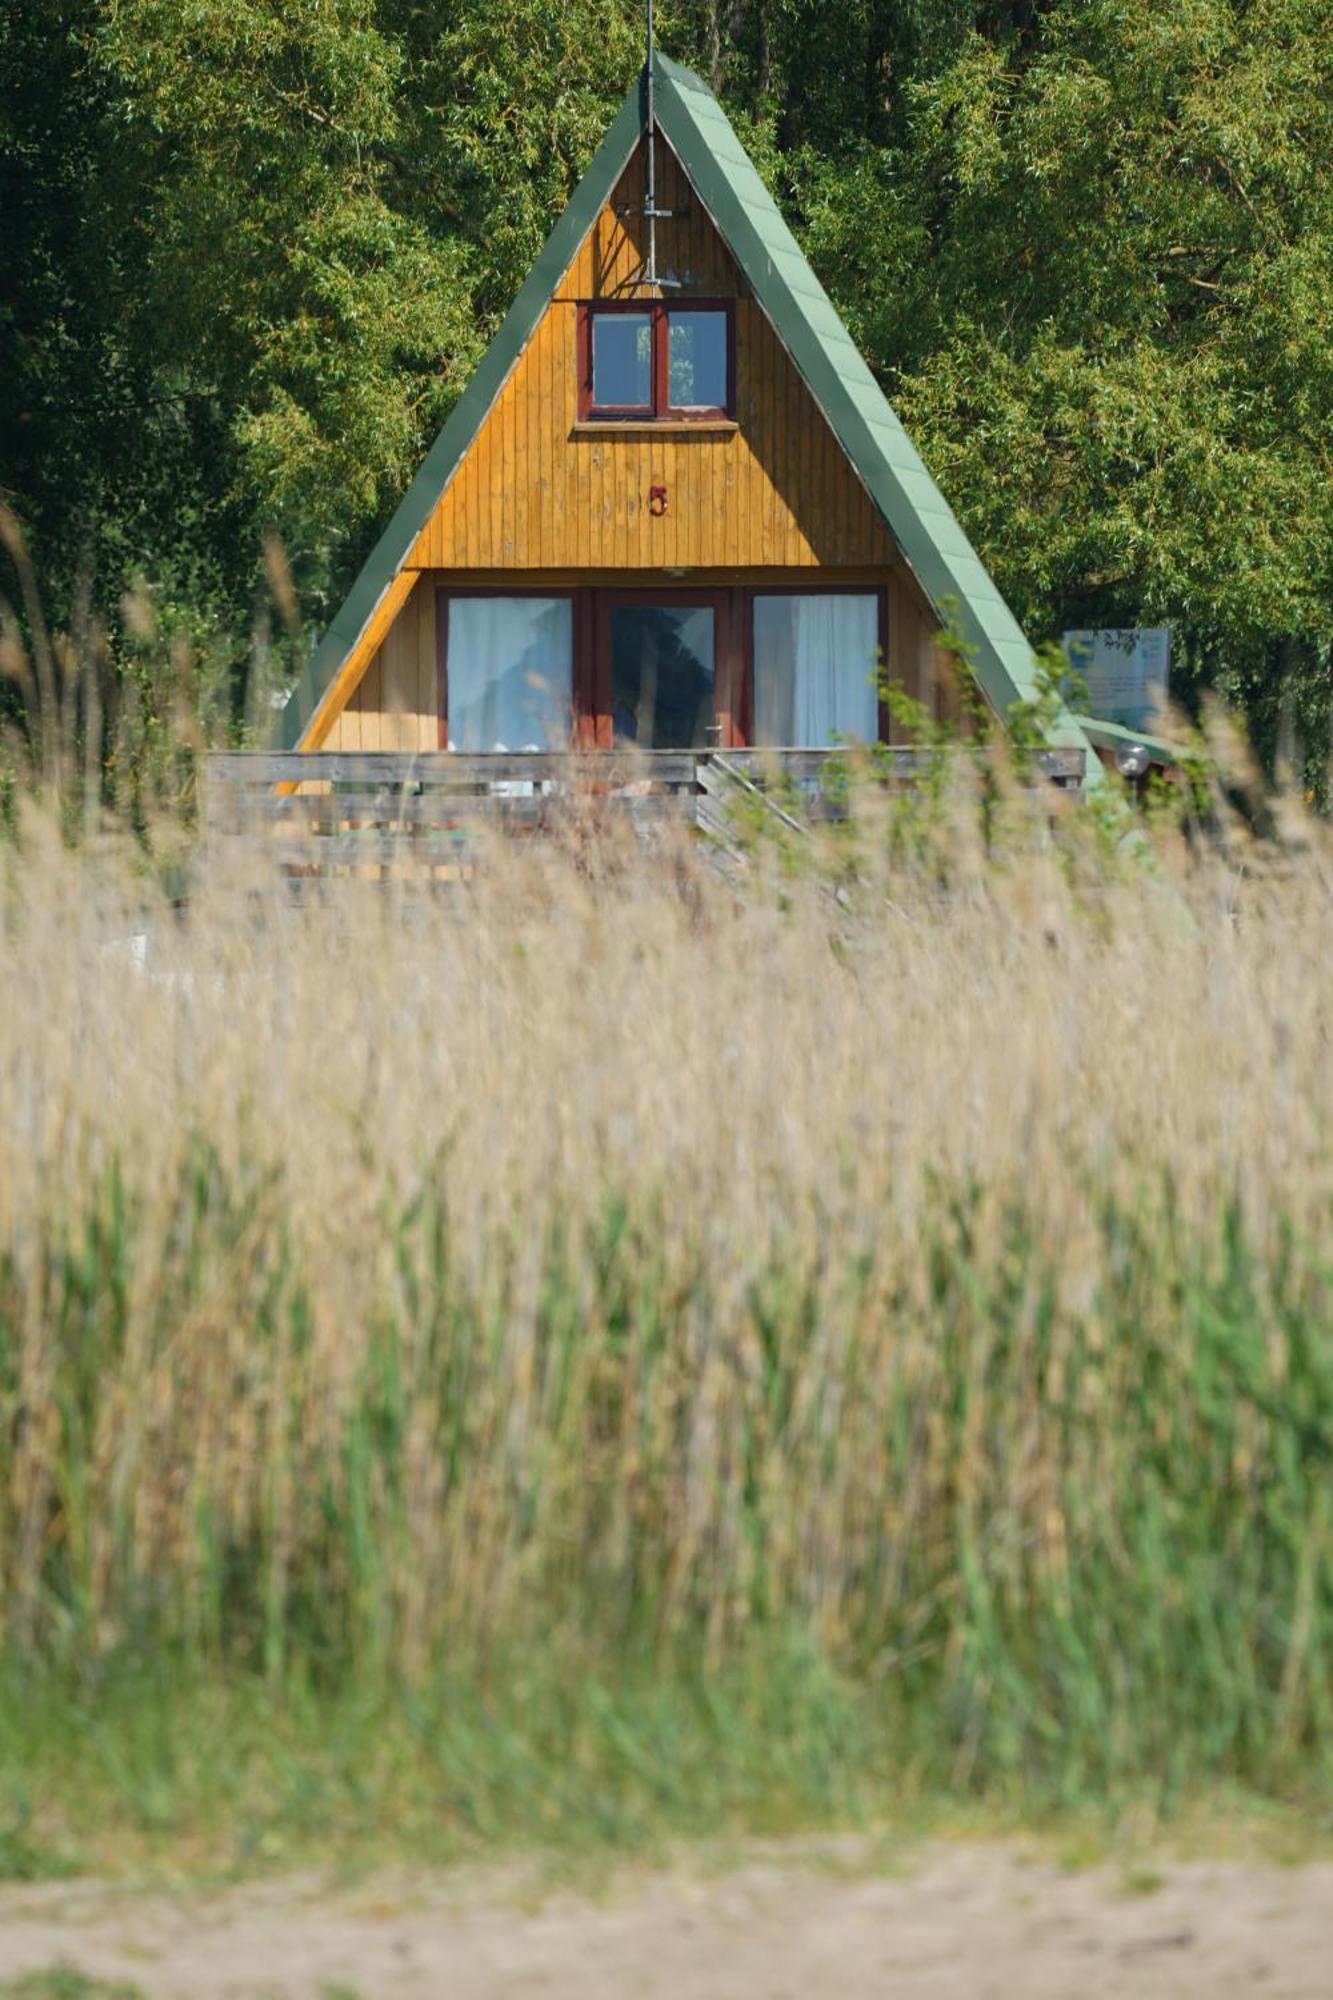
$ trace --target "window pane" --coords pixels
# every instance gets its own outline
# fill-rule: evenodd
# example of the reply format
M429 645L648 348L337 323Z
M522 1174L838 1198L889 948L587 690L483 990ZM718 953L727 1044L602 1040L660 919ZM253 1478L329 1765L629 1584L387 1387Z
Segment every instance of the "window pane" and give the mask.
M453 598L449 599L446 666L449 749L463 751L562 749L568 746L571 727L572 665L572 604L568 598Z
M596 313L592 320L593 407L612 409L652 407L652 327L649 313Z
M705 747L715 711L715 650L714 613L709 607L643 606L615 606L611 616L613 729L617 738L657 749Z
M672 311L668 317L668 353L669 403L672 408L726 408L728 401L727 314L721 310L703 311Z
M877 596L842 594L760 595L754 599L754 684L756 741L762 745L807 748L824 748L840 740L876 741L878 734L877 654L879 637Z

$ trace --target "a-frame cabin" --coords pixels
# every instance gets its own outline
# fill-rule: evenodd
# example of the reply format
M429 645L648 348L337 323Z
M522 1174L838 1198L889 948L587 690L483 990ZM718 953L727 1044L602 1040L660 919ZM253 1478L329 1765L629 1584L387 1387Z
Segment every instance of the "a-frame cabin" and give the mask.
M850 739L892 739L875 681L884 670L937 716L949 712L952 682L934 642L946 617L960 624L982 692L999 715L1034 693L1032 651L837 316L713 95L697 76L659 55L631 92L474 376L287 703L280 729L285 749L388 752L604 749L628 739L647 749L825 746ZM1067 717L1053 740L1086 750L1079 724Z

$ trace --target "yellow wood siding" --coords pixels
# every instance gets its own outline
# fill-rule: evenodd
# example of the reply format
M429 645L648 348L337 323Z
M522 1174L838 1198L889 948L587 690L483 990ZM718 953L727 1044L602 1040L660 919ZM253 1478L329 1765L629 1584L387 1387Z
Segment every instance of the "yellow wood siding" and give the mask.
M373 656L352 696L334 720L322 747L331 750L413 751L437 749L436 593L429 579L422 579Z
M416 589L417 572L406 567L391 583L367 624L360 639L339 670L307 729L301 747L312 750L324 747L354 747L345 743L335 746L329 739L348 703L355 695L371 662L378 657L378 649L391 632Z
M895 554L891 537L757 303L745 294L736 265L696 201L687 219L659 225L659 265L688 273L688 284L672 297L735 297L738 426L720 431L696 424L578 429L577 330L579 301L622 294L641 266L642 218L616 212L643 200L641 164L636 160L599 218L411 554L410 566L429 568L685 568L888 564ZM690 198L675 160L663 144L663 206L681 208ZM649 488L665 486L668 512L657 518L648 512Z
M646 426L615 434L603 428L577 429L576 306L558 301L549 308L512 377L409 557L414 568L608 568L832 566L890 563L894 554L892 539L756 304L737 302L738 428L721 434L703 425ZM648 513L649 491L665 486L668 511L659 518Z

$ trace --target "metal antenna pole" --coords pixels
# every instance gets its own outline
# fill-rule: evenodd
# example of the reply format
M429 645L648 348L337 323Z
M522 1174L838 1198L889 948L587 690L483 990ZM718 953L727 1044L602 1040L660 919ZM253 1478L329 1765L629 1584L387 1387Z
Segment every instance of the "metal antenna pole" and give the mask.
M656 167L655 52L654 0L647 0L646 51L643 85L644 136L646 153L645 182L646 199L641 212L648 224L648 247L646 259L632 289L657 291L678 287L681 281L677 276L658 274L656 222L688 214L688 209L663 209L658 206ZM626 215L636 212L631 205L617 212Z
M655 150L654 9L653 0L647 0L646 98L646 211L648 222L648 257L644 281L648 286L657 287Z

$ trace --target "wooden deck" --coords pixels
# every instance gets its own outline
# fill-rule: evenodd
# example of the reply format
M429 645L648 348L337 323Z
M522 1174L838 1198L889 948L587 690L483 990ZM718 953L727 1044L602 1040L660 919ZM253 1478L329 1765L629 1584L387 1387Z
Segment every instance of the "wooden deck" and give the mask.
M575 810L623 815L637 832L674 821L725 841L732 803L744 800L783 819L791 829L843 816L830 766L840 752L789 748L781 751L639 751L588 753L243 752L210 754L205 763L201 819L208 840L248 838L285 873L403 871L453 873L468 860L478 828L489 825L518 833L564 825ZM1042 752L1033 760L1044 778L1063 792L1081 792L1085 765L1081 751ZM910 785L925 767L930 755L913 747L878 750L886 785Z

